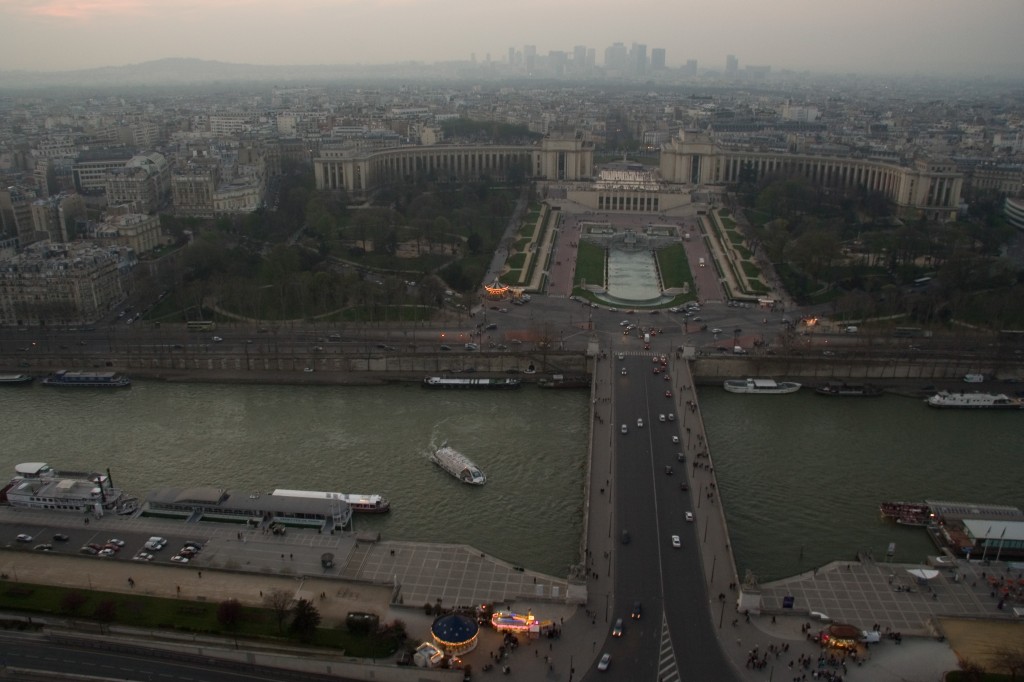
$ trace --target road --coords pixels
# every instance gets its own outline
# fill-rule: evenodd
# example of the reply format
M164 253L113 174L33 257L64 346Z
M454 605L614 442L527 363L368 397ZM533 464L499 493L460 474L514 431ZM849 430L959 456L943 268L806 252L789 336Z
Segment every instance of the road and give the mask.
M681 415L676 415L672 380L665 380L669 368L651 360L653 353L633 352L609 364L614 375L613 392L615 475L610 493L614 495L616 551L615 556L615 598L609 621L624 618L625 635L604 643L616 662L614 678L658 680L678 669L684 669L689 679L733 680L733 669L722 653L710 615L709 600L700 554L700 526L684 517L695 508L686 479L687 462L680 459L685 441ZM630 618L637 601L643 606L640 620ZM673 535L679 535L681 547L673 547Z
M294 671L219 660L215 658L144 647L118 641L6 632L0 634L0 670L17 669L39 671L65 676L88 676L93 679L137 680L141 682L151 682L155 680L194 680L200 682L237 682L301 680L340 680L353 679L336 676L329 677ZM41 679L56 679L49 675Z

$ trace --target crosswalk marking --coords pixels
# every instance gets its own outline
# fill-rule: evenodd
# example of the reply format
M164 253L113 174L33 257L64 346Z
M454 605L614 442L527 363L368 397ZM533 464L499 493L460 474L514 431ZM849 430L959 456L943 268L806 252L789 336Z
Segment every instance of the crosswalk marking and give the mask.
M661 633L658 664L658 678L659 682L679 682L682 680L673 649L671 638L667 621L663 612L662 616Z

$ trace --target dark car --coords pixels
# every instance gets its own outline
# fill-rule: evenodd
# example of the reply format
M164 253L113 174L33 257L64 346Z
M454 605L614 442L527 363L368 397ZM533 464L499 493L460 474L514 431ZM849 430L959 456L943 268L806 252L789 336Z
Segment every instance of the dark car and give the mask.
M613 626L611 633L612 636L618 638L622 637L624 633L624 629L623 622L622 618L618 618Z
M69 536L65 534L61 533L55 533L53 536L53 540L56 541L65 542L69 540Z
M622 533L622 544L629 544L631 539L631 538L630 534L628 530L623 530Z
M642 606L640 601L636 601L633 606L631 613L631 618L638 621L641 617L642 611Z

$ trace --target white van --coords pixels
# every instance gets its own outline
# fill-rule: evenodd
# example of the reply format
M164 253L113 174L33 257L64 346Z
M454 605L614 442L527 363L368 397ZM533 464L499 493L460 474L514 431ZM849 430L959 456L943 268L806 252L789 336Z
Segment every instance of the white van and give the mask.
M850 325L852 326L847 326L844 331L845 333L850 334L855 334L859 331L857 326Z

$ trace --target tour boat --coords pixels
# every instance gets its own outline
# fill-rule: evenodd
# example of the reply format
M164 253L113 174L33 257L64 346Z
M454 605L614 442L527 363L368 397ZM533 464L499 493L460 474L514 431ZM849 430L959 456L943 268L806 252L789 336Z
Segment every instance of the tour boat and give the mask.
M446 441L430 456L432 461L458 480L471 485L483 485L486 481L486 476L477 466L464 455L453 448Z
M937 408L966 409L1024 409L1024 400L1017 398L1011 398L1004 394L994 394L975 392L970 393L941 391L925 400L929 406Z
M0 385L26 385L31 384L34 380L34 376L27 374L0 374Z

